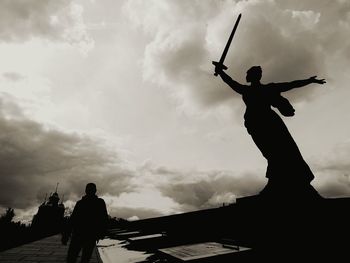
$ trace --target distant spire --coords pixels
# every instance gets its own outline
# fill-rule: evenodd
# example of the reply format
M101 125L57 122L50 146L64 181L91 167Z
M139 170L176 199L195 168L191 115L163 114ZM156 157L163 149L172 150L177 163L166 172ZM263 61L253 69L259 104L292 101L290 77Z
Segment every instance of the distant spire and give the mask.
M61 204L63 204L64 198L64 194L62 195Z
M57 193L59 182L57 182L56 186L55 193Z
M46 192L44 200L42 204L44 205L46 203L47 199L47 194Z

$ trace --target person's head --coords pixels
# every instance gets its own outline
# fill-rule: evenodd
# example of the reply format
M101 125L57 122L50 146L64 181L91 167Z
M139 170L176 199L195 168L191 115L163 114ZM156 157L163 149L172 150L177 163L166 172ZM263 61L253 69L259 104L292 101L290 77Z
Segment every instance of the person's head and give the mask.
M261 80L262 74L262 70L260 66L253 66L248 71L247 70L246 81L251 83L258 82Z
M86 195L91 196L96 194L97 188L96 190L96 185L93 183L88 183L86 186L85 191Z

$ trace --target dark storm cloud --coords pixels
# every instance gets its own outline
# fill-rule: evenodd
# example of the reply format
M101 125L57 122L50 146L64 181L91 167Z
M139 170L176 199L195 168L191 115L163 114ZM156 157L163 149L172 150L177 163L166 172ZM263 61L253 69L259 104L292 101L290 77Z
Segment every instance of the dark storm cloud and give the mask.
M114 151L110 151L102 144L93 140L86 136L64 132L46 127L34 121L26 119L14 103L2 96L0 103L0 189L0 206L7 207L22 208L22 209L37 205L38 201L42 201L44 195L54 190L56 182L60 183L60 193L65 193L65 199L75 199L83 194L86 182L94 182L98 185L99 195L108 194L116 196L133 188L130 182L133 173L124 167L123 163Z
M179 172L171 178L165 183L159 184L158 188L163 195L170 198L181 206L183 211L188 211L220 206L223 203L233 203L237 197L256 194L262 189L265 180L263 174L258 176L248 173L238 175L228 172L218 171L196 172Z
M0 42L19 42L29 40L36 37L46 39L63 41L71 43L78 43L83 44L83 42L87 43L91 41L87 35L85 29L81 14L82 14L82 8L69 0L2 0L0 3Z
M263 188L267 181L265 177L264 171L238 174L233 172L217 171L193 172L182 170L176 170L163 167L151 168L149 174L157 178L158 183L157 187L162 194L180 205L181 212L216 207L235 200L235 198L257 194ZM338 197L350 195L350 143L345 143L336 148L330 156L321 161L311 163L311 167L315 174L314 186L321 195L325 197Z
M346 36L350 23L348 14L350 6L347 1L305 1L298 3L294 1L265 1L261 0L247 1L174 1L144 1L129 0L125 8L133 22L144 29L145 33L151 36L150 40L145 50L144 61L144 77L148 80L168 88L170 92L178 98L178 103L187 108L197 108L202 106L217 105L236 97L224 84L213 76L213 67L210 60L218 60L231 30L235 19L239 12L243 14L240 24L225 63L229 68L228 72L240 82L245 83L245 71L253 65L261 65L263 69L263 82L278 82L306 78L316 74L326 78L332 75L332 66L327 65L327 60L345 52L350 39ZM313 98L316 94L317 87L308 87L304 89L290 92L288 96L294 101L299 101Z
M267 182L264 172L238 174L230 172L218 171L194 172L167 169L163 167L162 168L152 169L151 176L159 178L157 187L162 194L180 205L181 212L221 206L224 203L230 203L239 197L257 194L264 187ZM312 166L316 178L312 183L322 196L327 197L350 196L350 165L349 161L350 155L350 144L347 143L335 150L332 158L328 158L318 163L313 163ZM160 176L167 176L162 182Z

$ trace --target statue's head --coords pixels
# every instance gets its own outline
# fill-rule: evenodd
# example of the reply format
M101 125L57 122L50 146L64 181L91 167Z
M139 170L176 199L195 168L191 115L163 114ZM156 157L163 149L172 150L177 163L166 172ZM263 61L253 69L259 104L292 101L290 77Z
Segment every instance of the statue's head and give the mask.
M260 66L253 66L247 71L246 80L248 82L257 82L261 80L262 74L262 70Z
M92 196L90 195L95 195L96 191L97 191L96 186L94 183L88 183L86 186L85 191L86 195Z

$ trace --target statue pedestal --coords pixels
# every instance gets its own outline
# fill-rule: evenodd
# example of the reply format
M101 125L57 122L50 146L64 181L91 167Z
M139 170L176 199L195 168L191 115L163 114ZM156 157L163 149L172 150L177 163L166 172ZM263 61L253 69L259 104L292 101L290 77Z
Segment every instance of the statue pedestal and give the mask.
M238 224L241 226L238 235L241 242L256 249L258 255L264 258L278 259L282 262L291 259L314 259L320 256L331 259L344 257L347 250L345 242L342 240L347 240L350 235L350 231L348 225L350 218L348 211L350 207L350 198L343 198L329 199L321 197L315 189L310 185L286 187L269 183L259 195L245 197L237 199L237 208Z

